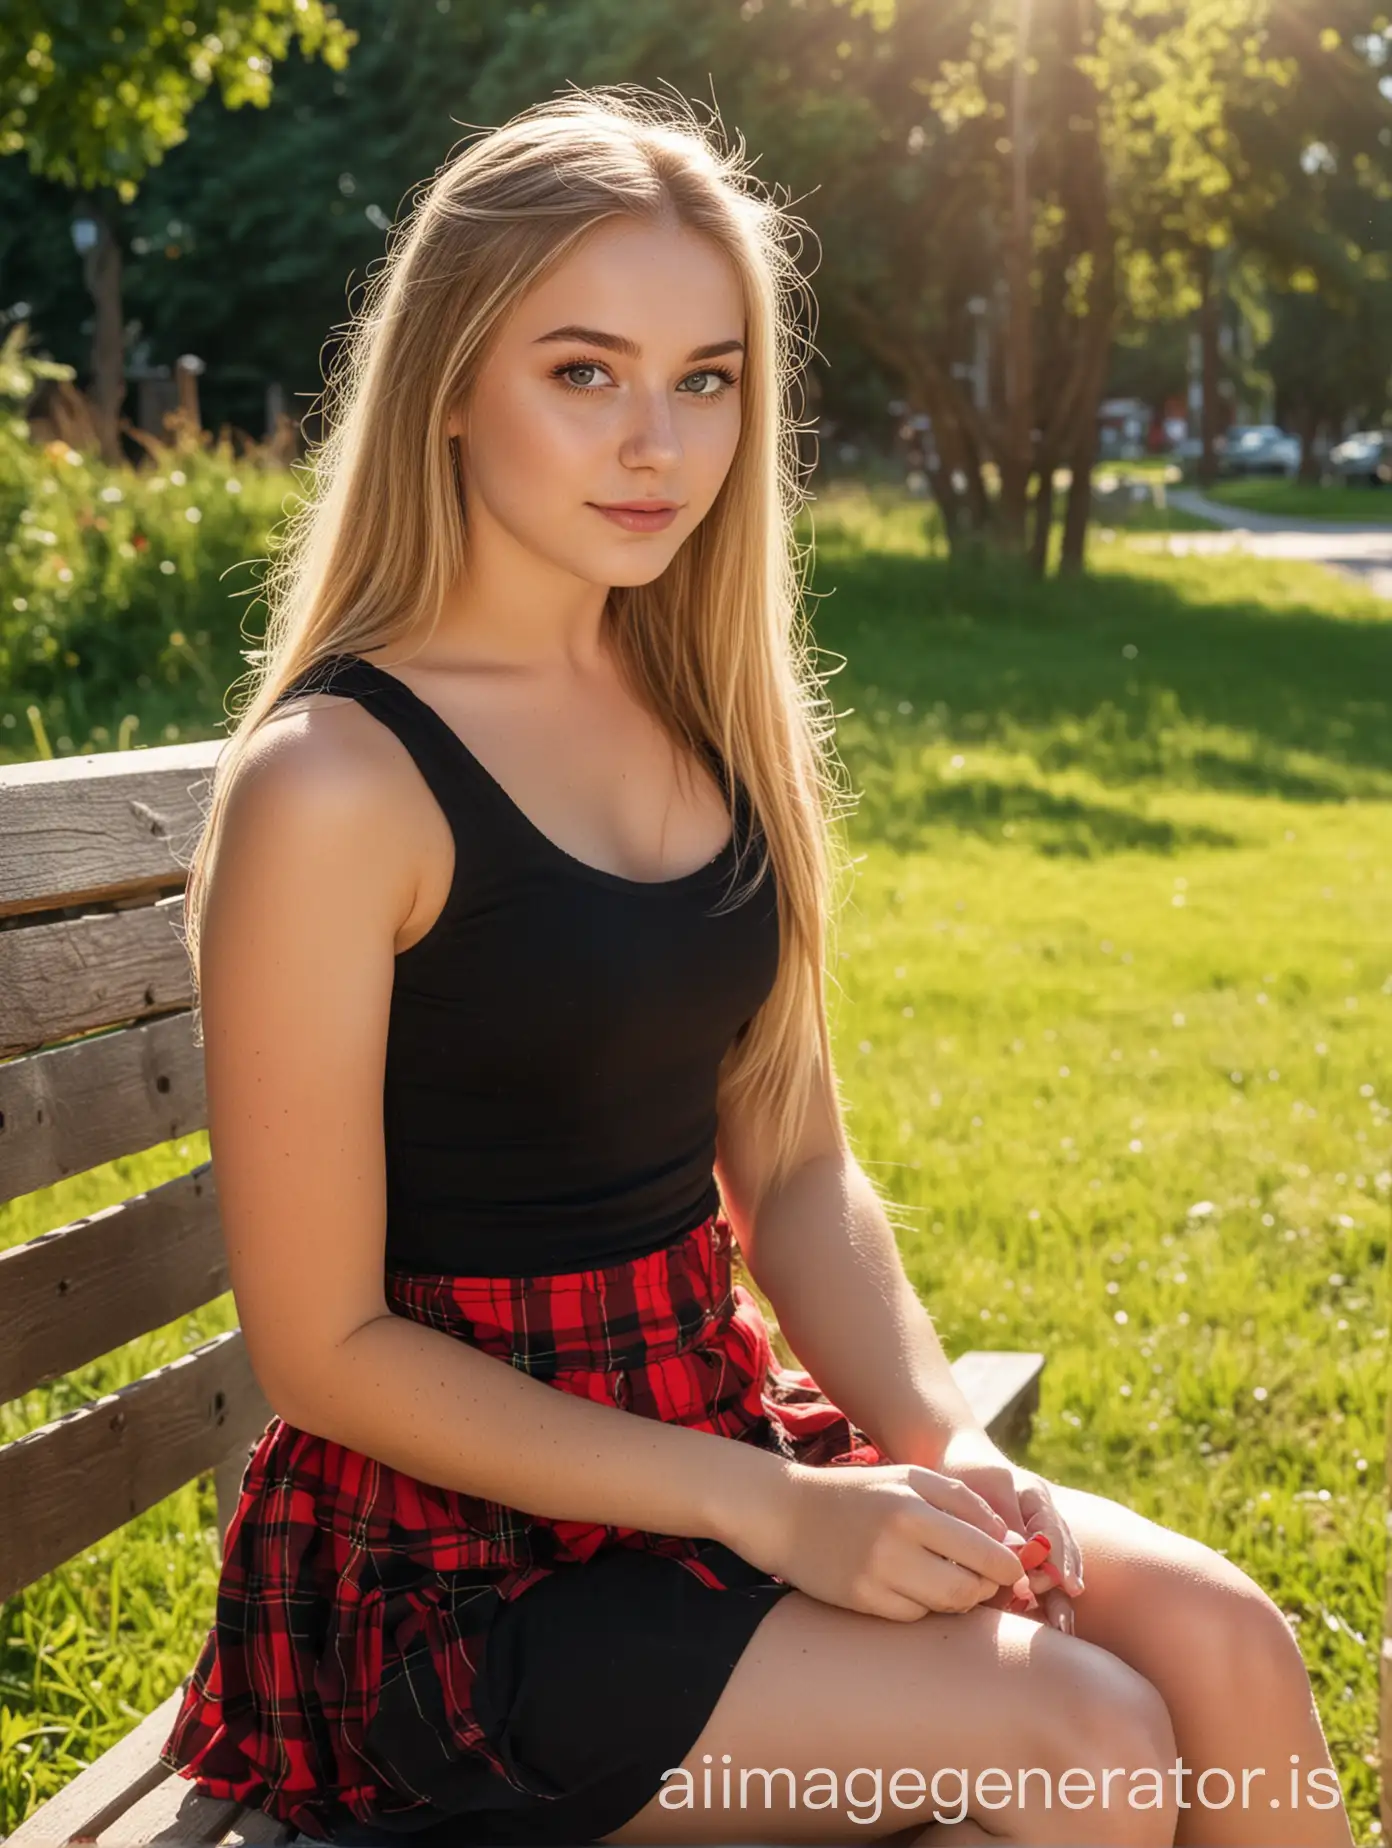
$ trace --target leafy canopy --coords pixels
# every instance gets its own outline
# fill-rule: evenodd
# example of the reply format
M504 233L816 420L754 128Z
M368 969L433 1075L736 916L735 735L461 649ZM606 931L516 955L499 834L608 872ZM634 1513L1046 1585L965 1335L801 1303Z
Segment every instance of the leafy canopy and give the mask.
M185 137L187 116L215 83L227 107L268 104L274 67L295 43L305 57L319 56L334 69L342 69L356 37L338 18L332 0L0 0L0 156L24 153L34 173L75 189L113 188L124 203L132 200L147 172Z

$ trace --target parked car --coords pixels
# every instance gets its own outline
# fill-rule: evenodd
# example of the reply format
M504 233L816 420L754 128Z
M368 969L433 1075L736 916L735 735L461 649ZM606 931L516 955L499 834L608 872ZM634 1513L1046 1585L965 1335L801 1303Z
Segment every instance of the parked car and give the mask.
M1328 459L1330 469L1345 485L1364 484L1374 486L1392 486L1392 432L1375 430L1355 433L1331 448Z
M1218 440L1218 471L1221 476L1266 475L1293 478L1300 467L1301 441L1273 425L1238 425L1234 424Z

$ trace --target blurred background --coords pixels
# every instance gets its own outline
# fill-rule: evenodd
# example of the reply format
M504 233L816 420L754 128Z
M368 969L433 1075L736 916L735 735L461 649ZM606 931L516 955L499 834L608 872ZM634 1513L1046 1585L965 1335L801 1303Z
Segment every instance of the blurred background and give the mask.
M255 601L247 571L230 587L207 565L242 553L279 494L223 503L225 473L283 469L317 436L321 370L409 198L463 136L566 84L647 82L714 105L811 227L803 255L821 306L805 399L805 459L820 491L839 479L893 486L926 502L949 549L1020 556L1035 575L1084 569L1089 516L1125 525L1183 512L1186 485L1260 516L1383 520L1391 497L1392 42L1377 1L1206 0L1169 6L1089 0L607 0L6 0L0 74L0 390L11 413L0 506L23 530L0 564L0 639L10 687L27 695L0 718L0 754L103 744L135 654L117 648L107 672L113 595L154 677L222 687L239 667L225 627L227 589ZM171 434L215 460L219 507L192 536L141 489L126 501L96 468L152 473ZM54 483L43 520L20 520L33 469Z
M1384 0L325 0L0 0L0 765L220 736L262 618L258 581L317 431L323 368L410 198L464 136L570 84L643 82L715 109L810 228L800 259L820 304L803 399L810 610L853 784L856 887L837 928L832 1008L856 1151L891 1203L907 1264L949 1347L1037 1348L1049 1355L1030 1465L1124 1500L1229 1552L1278 1598L1303 1646L1361 1843L1379 1840L1377 1704L1382 1615L1392 1014L1392 25ZM210 1617L219 1560L208 1481L163 1503L0 1613L0 1834L177 1684ZM208 1158L201 1134L0 1208L0 1247L31 1238ZM0 1410L0 1435L15 1437L232 1325L231 1298Z

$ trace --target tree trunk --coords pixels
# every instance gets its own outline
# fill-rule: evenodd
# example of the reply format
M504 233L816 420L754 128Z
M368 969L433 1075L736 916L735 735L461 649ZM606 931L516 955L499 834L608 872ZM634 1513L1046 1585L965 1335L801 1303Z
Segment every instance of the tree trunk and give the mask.
M1218 389L1219 367L1218 333L1219 329L1219 299L1215 277L1214 252L1206 245L1200 255L1201 302L1199 312L1202 393L1201 436L1202 448L1197 470L1200 485L1211 486L1218 474L1215 440L1218 433L1219 394Z
M94 306L94 328L91 352L91 400L103 461L114 466L123 459L118 417L126 394L120 252L105 205L93 201L89 212L97 227L97 240L83 258L84 279Z
M1098 422L1094 405L1090 406L1089 415L1078 423L1070 459L1071 481L1066 506L1058 575L1079 575L1085 568L1086 537L1091 507L1092 475L1098 447Z
M1043 577L1047 574L1049 545L1055 497L1054 478L1056 459L1052 456L1046 456L1041 460L1032 505L1032 527L1030 542L1029 562L1034 575Z
M970 422L963 416L964 404L961 394L953 391L942 368L934 363L919 363L914 369L914 391L923 401L933 423L933 435L939 458L939 468L928 472L942 512L950 555L956 558L977 550L993 523L993 512L982 474L983 458ZM952 477L959 473L965 485L958 489Z
M999 532L1003 547L1013 552L1025 552L1028 487L1033 470L1034 420L1033 309L1031 285L1032 223L1028 171L1028 66L1032 0L1016 0L1017 38L1014 62L1010 141L1012 172L1012 212L1007 257L1009 292L1007 399L1005 410L1005 440L999 460L1000 478Z
M978 539L984 539L995 523L992 505L985 485L984 470L985 459L978 445L972 429L963 428L959 433L964 453L963 467L966 478L966 501L971 515L971 530Z
M1303 485L1318 485L1320 478L1319 460L1314 449L1323 420L1315 406L1307 401L1302 406L1296 424L1302 447L1297 480Z
M1038 524L1041 513L1052 519L1052 471L1067 465L1072 478L1065 509L1058 571L1077 573L1084 568L1085 541L1091 504L1091 474L1097 451L1097 414L1106 384L1117 312L1116 241L1111 219L1108 179L1100 142L1098 93L1081 56L1095 44L1095 8L1091 0L1056 1L1066 81L1059 86L1056 101L1059 144L1067 150L1059 175L1067 232L1059 250L1070 265L1087 256L1090 266L1082 317L1067 318L1062 294L1055 308L1059 331L1050 344L1047 377L1052 385L1041 440L1041 470L1049 470L1050 490L1047 506L1038 496L1033 558L1041 572L1047 570L1049 533Z

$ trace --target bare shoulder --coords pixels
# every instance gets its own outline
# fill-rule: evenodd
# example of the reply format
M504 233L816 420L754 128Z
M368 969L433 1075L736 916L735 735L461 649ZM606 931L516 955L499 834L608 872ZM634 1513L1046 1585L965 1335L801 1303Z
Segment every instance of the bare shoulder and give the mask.
M356 701L342 696L311 694L291 699L262 721L248 741L234 780L244 804L258 801L269 809L284 800L298 813L323 809L357 812L374 807L399 811L401 794L410 789L411 760L399 740Z
M238 761L226 799L209 892L243 883L252 891L280 894L279 910L303 901L313 913L351 930L354 917L367 929L399 931L412 907L426 845L426 807L419 775L400 741L351 699L310 694L290 702L258 726Z

